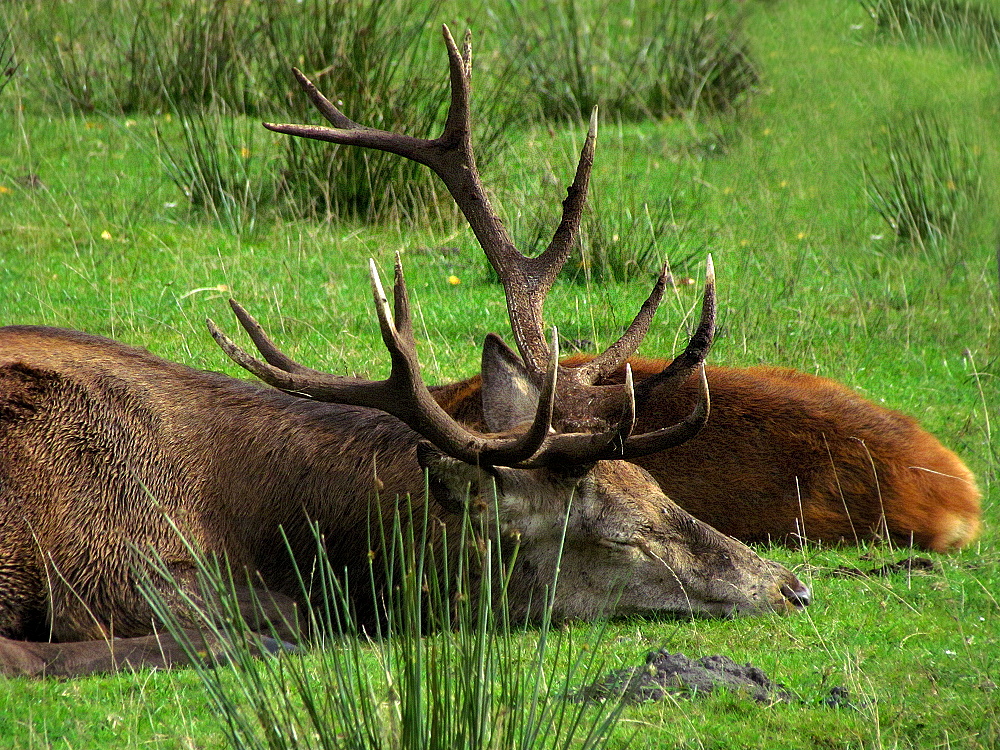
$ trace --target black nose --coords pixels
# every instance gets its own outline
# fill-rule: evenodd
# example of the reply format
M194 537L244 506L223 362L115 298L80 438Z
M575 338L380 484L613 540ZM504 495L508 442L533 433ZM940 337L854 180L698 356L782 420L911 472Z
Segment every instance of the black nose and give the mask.
M782 595L795 606L801 608L805 607L809 605L811 596L809 588L797 581L794 586L786 584L782 585L780 589Z

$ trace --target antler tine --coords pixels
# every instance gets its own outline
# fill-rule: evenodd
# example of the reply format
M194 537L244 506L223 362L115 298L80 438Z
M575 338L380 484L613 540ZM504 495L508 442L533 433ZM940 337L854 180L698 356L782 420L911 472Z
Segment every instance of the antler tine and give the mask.
M697 367L703 364L710 350L714 338L716 315L715 272L712 257L709 253L706 263L706 280L702 303L701 317L698 326L681 355L677 357L661 372L641 382L636 390L636 399L640 407L649 398L654 389L660 386L672 388L687 380Z
M542 446L550 432L558 368L555 356L547 367L548 373L533 423L521 436L488 437L467 429L447 414L432 397L421 377L401 260L397 252L395 264L394 316L373 261L369 265L374 300L383 340L391 356L392 366L389 377L381 381L331 375L302 366L280 352L256 321L235 300L230 303L240 322L267 361L257 359L233 343L210 318L207 323L213 338L233 361L271 386L303 397L376 409L394 415L446 453L469 463L493 465L519 465L533 456Z
M671 448L689 440L698 434L708 420L710 412L710 394L704 364L698 365L699 375L699 399L691 413L683 421L668 427L628 438L621 453L615 457L627 459L635 458Z
M544 269L545 291L547 292L569 256L580 225L589 187L589 181L593 166L598 128L598 109L596 105L592 111L587 134L572 184L567 188L567 196L563 203L562 217L550 243L544 252L535 258L525 260L529 266Z
M648 331L663 296L669 274L666 262L652 290L630 325L619 339L591 361L575 369L581 382L588 384L592 384L614 372L630 357L634 355Z
M620 420L621 430L621 434L623 442L628 439L635 425L636 419L636 404L634 383L631 365L626 363L625 370L625 379L626 401L624 406L622 419Z
M269 337L255 318L251 315L235 300L229 299L230 305L242 327L250 337L257 349L269 364L287 372L315 372L298 364L281 352Z
M461 52L447 26L443 23L442 32L449 58L450 102L443 133L438 140L449 143L454 147L466 147L471 157L471 118L470 105L472 54L471 30L467 30Z
M344 116L335 105L327 99L298 68L293 67L292 72L301 87L318 111L335 127L341 129L355 129L364 127ZM269 123L264 123L264 127L269 127Z
M323 116L336 127L330 127L296 124L262 123L264 127L272 131L290 135L344 145L350 145L387 151L427 165L426 140L367 127L355 123L340 112L333 103L320 93L313 83L296 68L292 68L293 73L306 93Z

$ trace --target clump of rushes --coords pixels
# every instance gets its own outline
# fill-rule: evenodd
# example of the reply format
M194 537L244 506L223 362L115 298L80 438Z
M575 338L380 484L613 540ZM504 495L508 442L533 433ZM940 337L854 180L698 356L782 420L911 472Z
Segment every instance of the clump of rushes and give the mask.
M188 200L193 209L235 234L249 233L256 229L263 209L273 202L276 187L271 171L263 165L276 160L267 156L268 152L277 150L272 146L260 145L263 139L259 123L244 117L234 116L221 101L212 106L184 108L170 118L179 124L180 134L165 135L162 127L157 126L157 138L161 161L169 177Z
M260 91L254 85L259 48L260 25L254 5L233 0L207 0L152 2L148 0L98 0L87 8L68 3L55 4L47 13L28 14L22 24L34 47L33 64L44 66L44 77L55 84L44 95L82 111L115 114L153 114L173 106L210 105L221 98L229 108L239 111L260 101Z
M872 156L862 162L866 195L869 202L888 225L899 240L923 247L951 238L960 230L969 210L979 202L982 194L981 159L975 150L964 143L937 117L926 113L913 113L889 124L871 143Z
M291 67L298 67L357 122L393 132L432 134L440 130L449 93L446 63L427 30L441 13L442 0L369 0L347 3L337 0L322 0L290 10L283 4L262 4L261 43L269 62L259 87L270 94L259 105L270 121L313 122L319 116L291 77ZM384 152L346 147L293 138L270 138L271 149L281 155L265 193L277 198L274 210L289 218L354 220L380 222L433 223L457 216L441 184L422 166ZM501 105L505 98L497 95L508 74L491 72L484 90L475 99L474 122L483 124L475 133L480 163L487 165L503 144L503 136L520 116L518 109Z
M273 102L283 110L267 119L295 122L314 122L319 115L291 77L290 68L296 65L355 122L389 131L428 135L440 129L448 96L447 68L439 49L428 49L435 36L426 32L441 9L439 1L418 4L409 0L371 0L354 3L326 0L302 9L307 20L273 12L266 25L271 47L283 62L274 66L275 84L285 95ZM449 206L433 176L420 165L387 153L282 137L280 147L284 152L282 170L283 213L308 217L338 217L368 221L425 220L432 218L438 204Z
M988 6L964 0L858 0L874 21L878 32L906 41L937 41L971 53L975 58L995 62L1000 58L1000 20L994 10Z
M628 17L612 11L611 4L592 9L577 0L562 0L529 9L527 0L508 0L509 12L503 21L505 32L524 64L529 94L536 99L541 116L549 119L584 118L597 103L608 118L632 120L686 114L707 115L732 110L752 92L759 80L740 22L742 10L727 0L669 0L665 3L638 3Z
M592 680L601 668L596 643L574 645L572 630L554 627L549 613L537 626L516 625L507 620L506 592L512 560L498 560L499 550L466 527L460 539L448 539L435 551L425 543L432 518L425 516L369 531L384 536L385 556L372 557L373 567L385 565L384 606L386 621L367 634L358 632L351 615L349 591L325 558L319 538L317 565L299 572L303 589L318 604L304 615L320 649L260 657L254 638L232 637L246 631L231 571L211 561L199 562L199 574L208 594L200 602L186 601L208 641L224 645L224 666L207 663L155 585L146 589L157 615L186 647L227 740L233 747L275 750L318 748L325 750L416 750L556 748L576 747L590 750L606 746L624 705L617 699L593 706L566 701L577 684ZM432 557L443 554L451 563L438 568ZM472 578L480 579L480 587L468 588ZM160 574L169 577L168 566L160 564Z
M654 4L643 9L656 15L652 20L639 19L639 27L654 29L648 40L648 49L641 58L640 77L646 89L642 98L648 115L658 117L678 113L711 114L729 112L743 102L759 83L759 75L750 55L749 44L742 30L740 13L732 10L730 2L710 4L702 0L672 0L662 5Z

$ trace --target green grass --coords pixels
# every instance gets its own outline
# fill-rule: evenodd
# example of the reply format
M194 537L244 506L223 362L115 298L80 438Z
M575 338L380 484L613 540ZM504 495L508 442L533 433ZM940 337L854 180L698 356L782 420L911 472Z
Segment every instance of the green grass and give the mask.
M608 668L640 664L647 650L663 647L693 656L721 653L756 665L800 695L804 703L761 707L724 696L627 708L611 746L690 748L992 747L1000 743L1000 602L998 471L1000 467L1000 311L995 213L985 209L963 217L961 230L930 252L898 243L866 198L863 166L881 126L910 111L930 113L981 157L983 206L997 206L1000 139L995 69L956 49L917 42L902 46L882 38L860 4L846 0L750 3L743 27L760 75L759 90L738 114L602 125L593 183L606 234L629 224L625 215L669 205L675 225L657 241L678 276L700 277L704 252L714 253L719 275L720 331L712 362L736 366L764 363L789 366L843 381L876 401L911 414L966 460L984 488L984 535L969 551L939 559L939 573L871 579L832 576L837 566L869 568L907 553L893 550L764 550L791 567L815 590L816 602L804 615L723 621L665 622L634 620L611 623L599 647ZM0 322L66 326L117 338L186 364L236 373L204 330L204 317L228 320L225 298L233 294L259 318L294 358L316 367L381 376L387 369L369 299L364 264L371 254L386 270L396 249L403 250L428 382L440 382L474 373L484 333L508 331L501 289L487 281L483 260L468 231L448 220L415 226L268 220L235 234L190 208L160 159L155 132L178 127L163 114L105 115L61 109L33 94L40 81L19 49L16 24L12 33L20 67L0 96L0 206ZM8 681L0 692L0 747L222 747L225 741L194 672L38 682ZM508 133L509 144L483 175L525 245L540 214L553 226L582 140L582 127L544 125ZM563 279L549 296L548 316L565 337L607 344L630 319L652 281L641 274L631 282ZM684 340L699 293L694 285L669 293L642 353L666 356ZM836 710L817 705L835 684L849 687L858 710ZM570 625L576 643L587 643L593 626ZM477 67L477 88L489 73Z

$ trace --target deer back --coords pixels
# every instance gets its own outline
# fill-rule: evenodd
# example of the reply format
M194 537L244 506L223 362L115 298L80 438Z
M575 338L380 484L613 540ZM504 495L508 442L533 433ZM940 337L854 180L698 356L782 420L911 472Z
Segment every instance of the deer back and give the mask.
M99 623L114 622L116 636L149 632L149 614L137 586L121 579L129 569L121 562L147 550L162 558L182 582L195 575L186 540L206 553L224 555L236 566L259 571L268 587L295 597L302 592L285 550L286 541L306 570L317 546L309 521L318 523L334 568L352 567L367 572L371 506L358 497L396 498L422 486L422 472L414 456L419 437L396 419L371 409L309 402L260 385L178 365L108 339L55 329L15 327L0 329L0 567L19 571L13 578L0 576L0 598L21 601L16 614L0 604L0 631L73 640L99 636Z
M713 414L697 436L668 450L633 459L652 473L667 495L687 511L725 533L747 542L810 540L853 543L882 539L942 552L957 549L977 538L981 497L973 476L960 459L912 418L876 404L835 381L787 369L771 367L733 368L707 367L707 375L712 396ZM649 431L678 421L698 398L696 381L689 380L674 388L656 386L636 415L637 430ZM448 412L472 425L482 420L479 376L433 389L436 398ZM664 360L634 358L628 360L637 383L659 374L668 363ZM563 359L564 366L573 367L590 360L585 354ZM623 383L625 373L621 368L600 382Z

